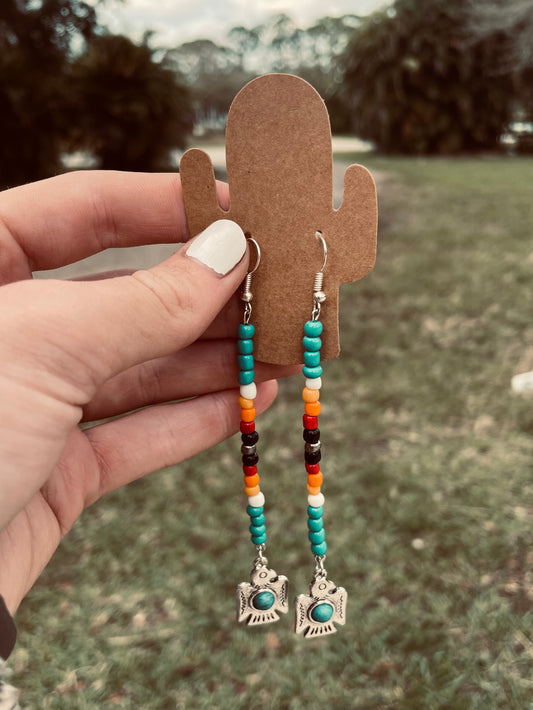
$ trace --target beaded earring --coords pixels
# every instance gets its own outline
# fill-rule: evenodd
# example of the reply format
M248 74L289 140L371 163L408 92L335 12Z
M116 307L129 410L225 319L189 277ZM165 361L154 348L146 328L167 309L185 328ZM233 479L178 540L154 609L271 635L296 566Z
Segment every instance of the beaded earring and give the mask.
M323 475L320 469L321 452L320 431L318 427L318 416L321 408L319 398L322 385L322 369L320 362L321 335L323 330L323 325L320 321L321 304L327 299L322 289L325 268L327 260L327 245L322 233L317 231L315 236L321 241L324 252L324 259L322 267L315 277L313 293L313 307L310 321L305 322L303 339L304 353L304 362L303 373L306 379L302 397L305 402L305 411L303 418L305 449L304 455L308 481L308 525L311 550L315 557L315 570L310 586L310 594L297 596L295 602L295 633L303 632L306 638L319 636L336 632L335 622L344 626L346 619L347 591L327 579L327 573L324 566L327 548L323 519L325 497L321 491Z
M249 236L248 240L254 244L257 254L257 260L254 267L245 278L243 290L240 296L244 304L243 322L239 325L237 343L239 372L241 419L240 427L242 443L241 448L245 489L248 501L247 510L250 520L251 541L256 547L257 553L250 576L250 583L244 582L237 586L237 620L252 625L257 625L273 622L279 619L277 612L288 613L288 579L268 567L268 560L264 555L267 538L264 511L265 498L259 486L257 443L259 436L255 428L255 414L254 401L257 391L254 378L253 337L255 333L254 325L250 323L252 308L251 303L253 296L251 290L252 276L259 266L261 254L258 242Z

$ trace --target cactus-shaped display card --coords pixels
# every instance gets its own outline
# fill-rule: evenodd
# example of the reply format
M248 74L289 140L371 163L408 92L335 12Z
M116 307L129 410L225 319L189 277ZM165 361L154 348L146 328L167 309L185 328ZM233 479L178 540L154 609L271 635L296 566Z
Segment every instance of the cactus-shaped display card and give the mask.
M323 287L326 296L321 315L324 326L322 359L332 358L339 354L338 295L340 284L361 279L373 268L376 251L377 211L375 185L370 173L361 165L351 165L345 172L343 203L337 210L333 205L332 146L329 119L324 102L308 83L294 76L282 74L270 74L251 81L236 96L229 112L226 131L226 161L230 195L230 211L223 211L217 201L214 174L209 155L195 148L184 153L180 167L186 213L191 235L195 235L217 219L232 219L261 246L261 262L252 282L255 355L258 360L279 364L296 364L302 361L301 335L312 309L314 276L323 264L323 248L315 233L321 232L327 244L328 255ZM256 253L251 248L251 267Z

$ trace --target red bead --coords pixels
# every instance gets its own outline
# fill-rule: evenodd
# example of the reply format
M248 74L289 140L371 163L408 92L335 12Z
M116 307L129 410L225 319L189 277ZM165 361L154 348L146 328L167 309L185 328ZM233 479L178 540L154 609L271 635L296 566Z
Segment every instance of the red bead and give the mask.
M243 465L243 471L244 475L251 476L256 474L258 470L257 465L247 466L248 465Z
M255 430L255 422L253 421L247 422L241 421L240 424L240 431L245 434L254 432Z
M306 470L308 474L318 474L320 471L320 463L310 464L306 462L305 465Z
M312 430L317 428L318 426L318 416L312 416L304 413L303 418L303 425L305 429L309 429Z

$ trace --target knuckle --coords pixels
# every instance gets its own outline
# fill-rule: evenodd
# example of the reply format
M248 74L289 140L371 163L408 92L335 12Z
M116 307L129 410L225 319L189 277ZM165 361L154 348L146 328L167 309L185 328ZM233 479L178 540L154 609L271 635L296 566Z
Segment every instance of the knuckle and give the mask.
M176 321L195 311L195 296L194 291L188 279L183 279L177 286L172 275L165 272L153 270L140 270L132 274L131 278L147 292L158 307L162 307L171 321Z

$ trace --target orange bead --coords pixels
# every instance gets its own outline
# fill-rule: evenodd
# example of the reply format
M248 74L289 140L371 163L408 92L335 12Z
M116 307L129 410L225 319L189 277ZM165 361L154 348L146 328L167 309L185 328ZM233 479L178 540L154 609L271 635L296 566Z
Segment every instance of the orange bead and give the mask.
M307 485L307 490L310 495L317 495L321 492L320 490L320 486L315 487L308 484Z
M308 477L307 481L309 486L316 487L320 487L323 482L323 476L322 472L320 472L316 474L309 474Z
M248 476L244 476L245 487L252 488L259 485L260 478L258 474L253 474L255 475Z
M320 392L319 390L311 389L305 386L302 393L302 397L304 401L310 403L319 401Z
M241 421L246 422L250 422L254 421L256 416L256 411L254 407L247 409L241 409Z
M257 485L253 487L245 487L245 492L247 496L251 497L257 495L260 491L260 487L261 486Z
M306 402L305 407L305 413L308 415L313 416L317 416L320 414L321 406L319 401L315 401L317 402Z
M254 400L252 399L248 399L241 396L239 398L239 404L242 410L243 409L252 409L254 406Z

